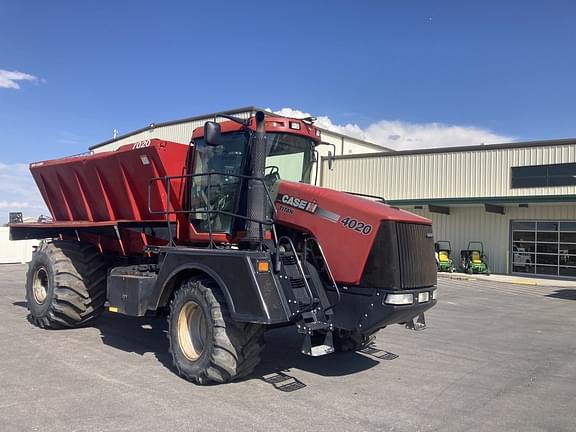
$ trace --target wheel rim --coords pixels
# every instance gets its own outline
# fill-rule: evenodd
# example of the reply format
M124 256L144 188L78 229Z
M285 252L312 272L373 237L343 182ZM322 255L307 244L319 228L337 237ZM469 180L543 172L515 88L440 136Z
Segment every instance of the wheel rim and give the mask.
M36 270L34 274L32 287L34 300L39 304L43 304L47 298L48 282L48 275L46 270L42 266Z
M201 307L195 301L188 301L181 309L179 313L177 326L178 330L178 339L180 348L187 359L194 361L198 359L203 353L207 336L207 325L205 316Z

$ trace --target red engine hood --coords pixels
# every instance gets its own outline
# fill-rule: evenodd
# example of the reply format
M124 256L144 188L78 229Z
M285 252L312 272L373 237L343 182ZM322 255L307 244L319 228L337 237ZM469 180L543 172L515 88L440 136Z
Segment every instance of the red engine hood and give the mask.
M393 221L407 223L432 225L430 220L402 210L364 198L333 190L296 182L281 181L276 201L277 223L310 233L319 240L335 278L340 283L356 285L360 283L365 264L382 221Z

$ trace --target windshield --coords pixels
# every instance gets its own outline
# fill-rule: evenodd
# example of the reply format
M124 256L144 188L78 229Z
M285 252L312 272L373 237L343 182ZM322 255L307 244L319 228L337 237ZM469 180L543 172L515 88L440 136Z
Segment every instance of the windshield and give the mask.
M242 132L223 134L221 144L216 146L208 146L203 139L195 140L196 153L193 171L195 175L190 182L190 207L198 211L191 220L199 232L207 232L211 229L216 232L231 232L233 218L223 213L211 214L204 212L213 211L236 213L240 200L240 192L241 179L237 176L243 174L247 168L246 154L249 134ZM312 165L314 144L311 139L295 135L269 132L266 136L266 159L265 182L269 188L279 179L309 183ZM210 176L200 175L219 172Z
M311 139L295 135L279 133L267 133L266 138L266 174L276 176L281 179L298 182L310 182L310 175L314 160L313 155L314 143ZM222 136L222 144L215 146L206 146L203 139L196 140L196 150L197 154L194 172L198 173L219 172L231 174L241 174L242 166L245 156L247 140L247 135L243 132L231 133ZM237 178L226 177L225 182L237 181Z
M298 182L303 182L310 183L310 176L313 163L313 156L314 143L311 139L301 136L279 133L268 133L266 136L267 141L266 150L266 175L276 175L281 179Z

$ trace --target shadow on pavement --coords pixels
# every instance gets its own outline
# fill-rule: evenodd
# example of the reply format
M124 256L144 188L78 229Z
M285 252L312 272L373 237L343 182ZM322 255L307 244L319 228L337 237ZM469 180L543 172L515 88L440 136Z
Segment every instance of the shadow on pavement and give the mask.
M291 376L286 373L282 372L277 372L262 376L261 379L265 382L272 385L277 390L284 392L291 392L299 390L308 386L296 378Z
M293 368L323 376L344 376L360 372L371 368L379 364L379 362L356 352L338 353L317 357L312 357L301 354L302 338L292 326L268 331L265 336L266 340L266 347L262 355L262 361L255 371L253 376L263 377L269 374L281 372L285 373Z
M175 372L176 370L173 365L171 356L169 352L169 345L167 335L168 326L165 318L155 317L131 317L110 313L106 313L92 325L100 331L102 342L106 345L116 348L123 351L144 355L146 353L152 353L158 360L162 364L166 367Z
M18 301L11 303L15 306L26 308L27 308L27 302L25 301Z
M380 364L381 360L393 360L397 355L373 348L365 353L372 357L356 352L340 353L319 357L308 357L300 353L302 339L293 327L288 327L269 331L265 334L266 346L262 354L262 361L257 367L253 374L245 379L260 379L271 384L277 389L284 392L293 391L306 387L306 384L289 375L292 368L323 376L345 376L367 370ZM165 366L175 372L171 357L166 333L168 329L166 319L153 317L137 318L107 313L93 325L100 331L102 342L107 345L123 351L140 354L151 353Z
M357 352L337 353L319 357L309 357L300 353L302 341L301 336L297 334L293 328L286 328L271 331L266 334L266 347L262 354L262 360L253 373L248 379L258 378L272 385L277 390L284 392L291 392L303 389L308 385L290 374L292 368L326 377L336 377L350 375L372 368L381 363Z
M547 296L545 297L557 298L567 300L576 300L576 289L560 289L550 294L545 295Z

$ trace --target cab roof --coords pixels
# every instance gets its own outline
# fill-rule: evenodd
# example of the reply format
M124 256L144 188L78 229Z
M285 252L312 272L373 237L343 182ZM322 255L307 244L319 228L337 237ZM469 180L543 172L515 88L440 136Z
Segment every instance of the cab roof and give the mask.
M321 140L320 134L320 130L312 124L300 119L296 119L283 117L266 115L265 120L265 128L266 132L286 133L303 136L311 139L319 144ZM247 128L252 131L256 131L256 122L255 117L250 117L248 127L230 120L219 123L223 134L231 132L241 131ZM193 130L192 140L204 137L204 127L199 127Z

